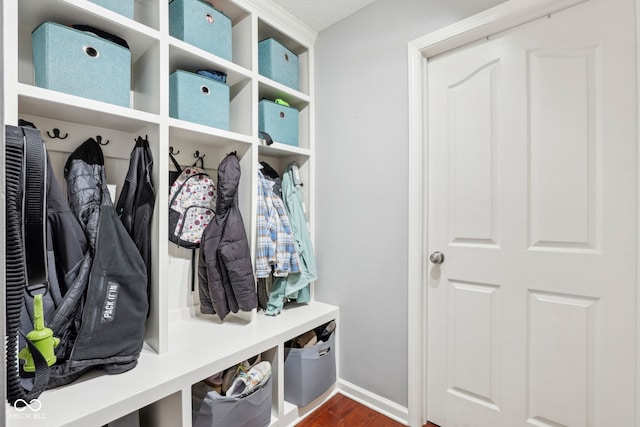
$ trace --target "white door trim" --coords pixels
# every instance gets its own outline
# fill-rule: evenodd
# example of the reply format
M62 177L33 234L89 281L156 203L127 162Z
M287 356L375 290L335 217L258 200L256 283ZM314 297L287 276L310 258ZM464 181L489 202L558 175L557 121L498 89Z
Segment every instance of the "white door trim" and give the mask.
M426 150L427 138L427 66L429 58L448 51L589 0L509 0L491 9L414 40L408 43L409 156L408 249L408 420L411 427L420 427L425 423L428 403L426 362L427 348L427 295L426 291L427 239L428 188L425 168L428 163ZM640 370L636 369L636 412L640 407ZM636 0L636 29L640 18L640 0ZM640 293L636 292L636 307L640 314ZM640 265L640 238L636 237L639 257L636 265ZM636 336L636 346L640 355L640 337ZM638 199L640 202L640 174L638 174ZM640 332L640 315L635 329ZM637 45L640 46L640 36L636 30ZM636 426L640 426L640 420L636 415ZM640 164L640 150L638 150L638 164ZM640 54L638 58L638 69L640 69ZM636 122L640 129L640 116ZM640 231L640 216L637 224Z

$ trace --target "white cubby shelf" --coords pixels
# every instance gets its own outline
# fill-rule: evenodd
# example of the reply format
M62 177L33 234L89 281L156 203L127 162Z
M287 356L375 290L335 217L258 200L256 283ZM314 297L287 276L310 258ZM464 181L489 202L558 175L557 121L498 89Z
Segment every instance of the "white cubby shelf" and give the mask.
M97 370L66 386L45 391L40 398L42 407L38 414L20 412L6 404L7 427L34 425L36 418L48 426L101 426L134 413L143 426L187 427L191 425L191 386L204 378L260 353L273 364L272 426L288 426L319 403L322 398L302 409L284 400L284 342L333 319L339 323L339 308L313 298L308 304L287 304L280 314L272 317L258 311L231 314L222 322L215 316L199 314L198 290L191 292L191 252L168 242L168 172L173 166L167 157L171 146L181 166L193 164L195 151L204 157L205 167L217 183L217 165L229 152L236 152L242 169L238 200L251 250L255 254L257 195L257 171L262 160L281 173L294 161L299 165L311 234L315 237L314 210L315 189L314 154L313 46L317 34L272 4L262 0L212 0L216 8L228 16L232 23L232 60L223 59L169 35L169 0L135 0L133 20L86 0L3 0L0 6L3 31L3 79L5 124L16 125L21 118L34 123L41 131L59 182L64 187L62 168L69 153L88 138L100 135L110 143L104 149L108 183L117 185L116 196L125 179L130 152L137 136L148 136L154 161L153 174L156 198L151 230L152 256L150 313L146 326L145 345L135 369L112 377ZM31 32L45 20L67 25L87 24L125 39L132 53L130 103L127 108L35 86ZM229 130L217 129L169 117L169 75L176 70L214 69L226 73L230 94ZM299 146L277 143L267 146L258 133L258 102L264 98L282 98L299 111ZM258 41L272 36L299 56L300 86L295 90L258 74ZM69 137L63 140L48 138L46 132L58 128Z

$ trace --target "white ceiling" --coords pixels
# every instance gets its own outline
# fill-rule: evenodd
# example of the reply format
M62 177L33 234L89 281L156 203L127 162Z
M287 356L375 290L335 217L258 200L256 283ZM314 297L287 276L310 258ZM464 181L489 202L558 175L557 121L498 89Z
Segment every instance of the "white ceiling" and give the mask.
M352 14L376 0L270 0L274 3L283 8L310 27L319 32L328 27Z

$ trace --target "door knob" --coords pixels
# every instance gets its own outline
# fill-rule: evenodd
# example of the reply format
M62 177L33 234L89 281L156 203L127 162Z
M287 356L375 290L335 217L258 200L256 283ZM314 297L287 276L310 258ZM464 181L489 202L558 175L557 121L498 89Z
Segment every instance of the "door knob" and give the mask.
M431 262L435 264L439 264L443 263L445 258L444 254L438 251L436 251L432 253L429 258Z

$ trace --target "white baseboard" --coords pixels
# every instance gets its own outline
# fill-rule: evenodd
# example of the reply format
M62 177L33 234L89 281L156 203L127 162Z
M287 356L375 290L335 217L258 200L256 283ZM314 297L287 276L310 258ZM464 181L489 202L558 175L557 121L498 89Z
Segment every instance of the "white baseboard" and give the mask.
M338 392L396 421L404 425L408 425L408 408L402 406L390 400L375 394L369 391L342 379L338 379L337 386Z

